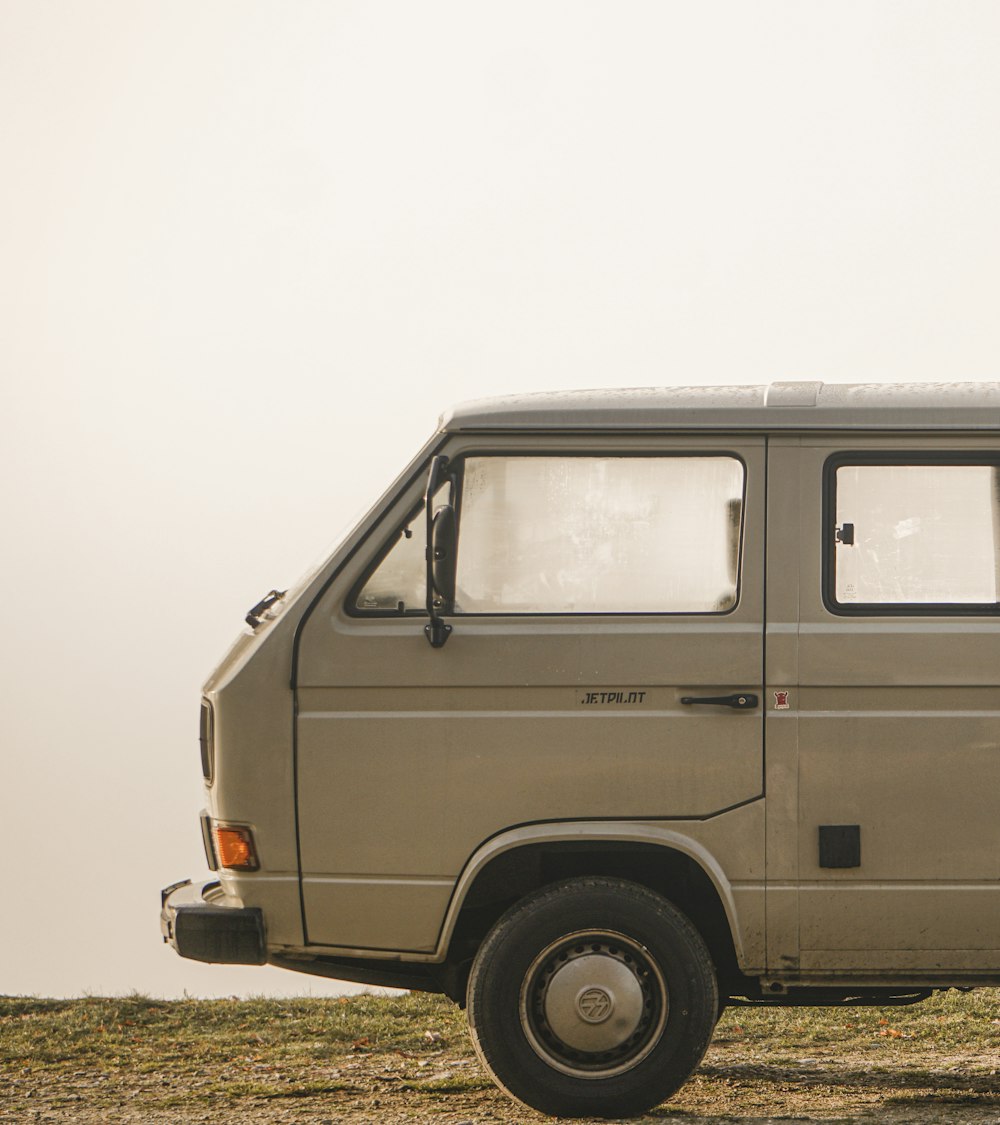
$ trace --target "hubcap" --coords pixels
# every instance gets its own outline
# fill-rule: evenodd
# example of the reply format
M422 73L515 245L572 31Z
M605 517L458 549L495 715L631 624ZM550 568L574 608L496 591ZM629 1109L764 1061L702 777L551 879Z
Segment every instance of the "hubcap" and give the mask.
M661 1036L667 1013L666 989L660 969L646 948L623 935L607 931L585 931L568 935L546 948L530 966L521 991L521 1022L531 1046L548 1064L564 1073L591 1078L605 1078L632 1068L648 1054Z

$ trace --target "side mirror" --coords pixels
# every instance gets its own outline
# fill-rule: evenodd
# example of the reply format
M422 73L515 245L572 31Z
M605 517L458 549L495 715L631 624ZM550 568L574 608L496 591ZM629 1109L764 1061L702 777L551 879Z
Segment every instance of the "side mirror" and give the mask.
M455 508L456 479L446 473L448 458L439 454L432 459L425 498L427 528L426 569L426 605L429 621L424 630L430 644L437 649L444 646L453 628L442 619L441 614L452 612L455 594L457 550L457 522ZM434 498L441 485L449 483L449 502L432 512Z
M430 557L431 583L434 593L439 595L442 603L440 607L444 612L450 612L454 603L456 584L456 563L457 527L456 514L453 505L448 504L441 507L434 513L431 524Z

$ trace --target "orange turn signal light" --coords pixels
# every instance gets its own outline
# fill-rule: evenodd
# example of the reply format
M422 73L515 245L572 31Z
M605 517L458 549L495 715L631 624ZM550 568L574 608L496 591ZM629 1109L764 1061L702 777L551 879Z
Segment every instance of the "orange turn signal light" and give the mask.
M251 830L245 827L238 827L214 825L213 830L217 858L220 866L228 869L257 870L259 866Z

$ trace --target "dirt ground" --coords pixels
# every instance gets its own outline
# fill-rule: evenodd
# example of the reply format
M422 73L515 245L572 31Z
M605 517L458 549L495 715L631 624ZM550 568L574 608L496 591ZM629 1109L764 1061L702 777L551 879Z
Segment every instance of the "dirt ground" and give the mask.
M380 1123L544 1122L544 1118L509 1101L486 1077L473 1055L458 1012L435 998L359 998L339 1002L296 1001L289 1006L270 1001L36 1001L0 1000L0 1122L167 1123ZM806 1016L796 1011L726 1011L703 1065L675 1098L638 1120L689 1125L763 1125L768 1122L1000 1123L1000 1002L989 993L985 999L932 1000L913 1009L840 1009Z

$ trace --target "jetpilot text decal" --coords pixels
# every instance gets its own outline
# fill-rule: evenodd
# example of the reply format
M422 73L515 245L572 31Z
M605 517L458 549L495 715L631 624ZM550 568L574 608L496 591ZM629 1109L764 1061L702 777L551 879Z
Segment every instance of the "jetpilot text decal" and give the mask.
M619 690L615 691L587 691L579 702L583 705L637 705L643 703L647 692L643 690Z

